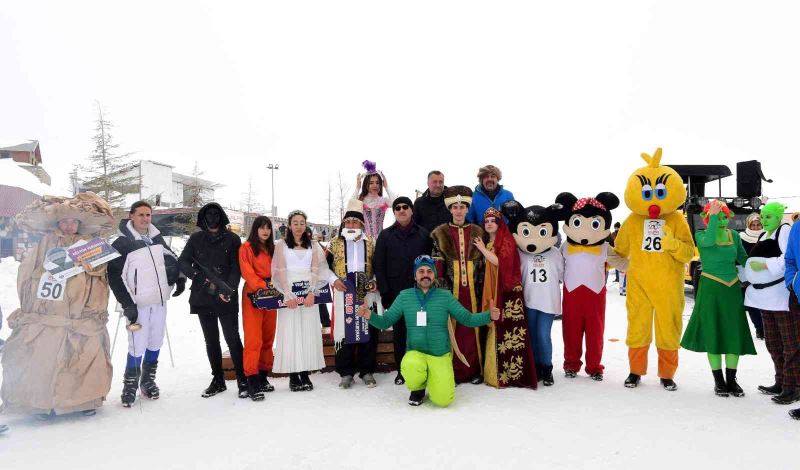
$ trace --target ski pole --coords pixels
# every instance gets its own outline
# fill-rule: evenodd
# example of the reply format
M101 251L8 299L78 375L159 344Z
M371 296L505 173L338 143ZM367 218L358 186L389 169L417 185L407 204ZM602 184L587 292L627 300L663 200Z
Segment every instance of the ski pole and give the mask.
M121 322L122 315L121 313L118 317L118 321L116 326L114 338L112 344L111 353L111 357L113 357L113 355L115 348L116 341L117 341L119 326Z
M176 368L175 367L172 350L171 345L170 336L169 338L168 328L166 322L166 318L165 321L165 330L168 347L172 368Z

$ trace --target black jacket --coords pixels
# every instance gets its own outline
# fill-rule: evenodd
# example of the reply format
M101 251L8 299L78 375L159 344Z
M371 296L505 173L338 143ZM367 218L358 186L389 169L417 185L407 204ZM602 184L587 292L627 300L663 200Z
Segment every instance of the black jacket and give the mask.
M373 260L373 266L378 286L384 306L389 307L401 290L415 286L415 279L413 269L415 259L419 256L425 254L430 255L432 251L432 240L427 229L416 224L407 232L401 230L399 224L395 223L381 232L377 240Z
M227 230L225 226L229 224L229 220L222 207L215 203L210 203L199 210L198 217L198 226L204 229L191 235L179 258L180 268L183 273L192 280L191 291L189 301L191 313L202 314L217 314L238 313L239 309L238 292L238 287L240 280L240 271L238 254L241 243L239 236ZM212 271L234 291L229 302L224 302L219 299L218 292L211 292L205 282L206 277L197 262ZM217 207L222 213L221 227L219 232L212 233L205 229L202 222L205 210L212 205Z
M430 191L426 190L423 195L415 200L413 209L414 213L414 219L417 224L423 227L429 232L440 225L451 222L451 215L444 202L444 196L436 197L430 196Z

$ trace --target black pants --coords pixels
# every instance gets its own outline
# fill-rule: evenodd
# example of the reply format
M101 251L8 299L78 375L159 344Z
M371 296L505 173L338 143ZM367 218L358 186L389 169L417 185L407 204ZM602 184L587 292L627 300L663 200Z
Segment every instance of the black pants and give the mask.
M407 337L407 330L405 320L402 316L399 321L392 326L393 331L393 335L394 357L398 372L400 372L400 366L406 351Z
M343 344L336 354L335 363L336 372L341 376L354 376L357 371L360 378L367 374L374 374L377 364L376 358L379 330L369 325L370 340L366 343L354 344Z
M399 320L392 326L393 334L393 342L394 358L398 373L400 372L402 360L406 352L407 340L407 330L404 317L401 316ZM390 294L382 295L382 301L384 309L388 309L395 300L396 298L396 294Z
M322 303L318 305L319 307L319 312L321 325L324 327L331 327L331 321L329 311L326 303Z
M207 354L213 377L223 377L222 357L222 353L220 345L219 326L221 326L224 338L230 352L232 361L236 372L237 378L244 381L243 362L243 345L239 334L238 321L238 316L235 312L221 315L211 314L198 314L205 341Z

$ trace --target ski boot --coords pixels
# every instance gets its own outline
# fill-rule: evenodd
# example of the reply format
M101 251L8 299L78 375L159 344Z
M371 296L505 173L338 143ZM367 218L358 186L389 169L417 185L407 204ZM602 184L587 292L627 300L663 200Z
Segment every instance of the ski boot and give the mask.
M121 398L122 405L125 407L131 407L135 400L141 370L139 367L130 367L125 369L123 380L123 386Z
M159 398L160 394L160 390L156 384L155 379L157 367L157 362L145 363L142 366L142 372L140 384L140 389L143 396L155 400Z

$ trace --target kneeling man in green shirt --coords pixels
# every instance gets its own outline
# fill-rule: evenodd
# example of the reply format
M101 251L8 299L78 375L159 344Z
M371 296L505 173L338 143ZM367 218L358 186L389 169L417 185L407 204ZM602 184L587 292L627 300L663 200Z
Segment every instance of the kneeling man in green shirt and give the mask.
M402 317L406 320L407 332L407 351L401 362L401 372L410 391L409 404L416 407L422 403L427 387L432 403L445 408L455 399L455 383L451 355L451 345L448 324L450 315L458 322L468 327L480 327L500 318L500 311L492 301L490 311L473 314L462 306L448 290L431 287L437 276L434 261L430 256L422 255L417 258L414 263L416 287L401 291L389 309L382 315L373 314L366 304L359 308L358 315L368 320L370 325L380 329L388 329Z

